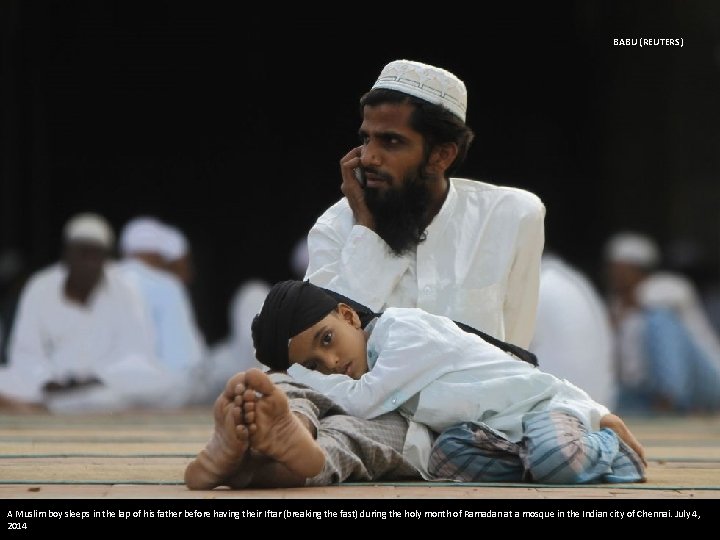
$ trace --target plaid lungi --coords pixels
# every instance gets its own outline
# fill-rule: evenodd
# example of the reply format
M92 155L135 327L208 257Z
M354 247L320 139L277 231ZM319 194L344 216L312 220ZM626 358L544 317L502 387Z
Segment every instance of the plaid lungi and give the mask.
M564 484L640 482L645 480L645 468L640 457L609 428L590 433L577 417L560 409L526 413L523 418L523 439L518 443L510 442L498 432L481 423L467 422L448 429L437 438L432 449L429 462L429 471L435 478L466 482L533 482L553 484Z

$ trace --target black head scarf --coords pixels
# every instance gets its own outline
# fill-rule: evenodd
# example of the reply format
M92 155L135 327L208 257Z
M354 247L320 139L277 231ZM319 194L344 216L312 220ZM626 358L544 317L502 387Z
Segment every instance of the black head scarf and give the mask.
M288 352L289 340L293 337L317 323L335 309L339 301L322 288L314 285L307 281L288 280L275 284L267 295L260 313L255 316L252 325L252 337L258 361L273 370L286 370L290 367Z

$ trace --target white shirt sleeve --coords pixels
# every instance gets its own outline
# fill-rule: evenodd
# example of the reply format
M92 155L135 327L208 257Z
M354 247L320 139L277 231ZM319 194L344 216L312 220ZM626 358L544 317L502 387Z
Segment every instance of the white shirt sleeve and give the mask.
M349 297L375 311L380 311L410 264L410 259L406 257L388 257L388 245L373 231L361 225L353 225L347 238L333 220L338 211L343 211L343 205L335 205L319 219L310 231L308 237L309 263L305 277L315 284L332 290Z
M437 378L456 369L453 359L461 356L460 343L452 339L454 332L449 333L451 339L443 339L442 335L448 335L443 328L418 324L418 317L405 317L401 319L393 319L386 313L374 329L368 344L368 353L371 363L377 354L374 366L358 380L341 375L316 375L308 380L309 384L325 394L351 415L363 418L373 418L396 409ZM448 321L440 324L454 324ZM440 363L439 358L445 359Z

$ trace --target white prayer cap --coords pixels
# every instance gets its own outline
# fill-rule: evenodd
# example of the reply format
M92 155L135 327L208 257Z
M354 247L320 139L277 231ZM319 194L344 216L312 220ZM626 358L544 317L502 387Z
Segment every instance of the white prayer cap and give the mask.
M431 103L445 107L465 122L467 107L467 92L464 83L453 74L444 69L414 61L404 60L395 60L386 65L372 88L386 88L409 94L427 101Z
M66 242L80 241L96 243L108 249L112 247L114 239L114 235L111 227L107 221L101 216L94 213L87 212L78 214L71 218L66 224L64 228L64 237Z
M632 264L646 268L650 268L654 267L659 263L660 257L658 248L654 241L648 237L639 233L629 232L623 232L615 235L607 242L605 255L607 260L613 262L622 262Z
M187 254L188 246L186 238L180 230L169 225L163 224L162 230L160 234L160 242L157 250L166 261L174 261L179 259Z
M152 217L146 216L131 219L124 227L121 233L120 240L120 250L123 255L130 255L134 253L160 253L160 245L162 241L162 234L163 224L158 220Z

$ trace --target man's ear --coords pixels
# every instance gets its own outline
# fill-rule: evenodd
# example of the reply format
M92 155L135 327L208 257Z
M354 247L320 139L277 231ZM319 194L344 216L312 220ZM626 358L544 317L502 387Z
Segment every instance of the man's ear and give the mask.
M361 323L357 312L348 305L343 303L339 303L337 308L340 315L343 319L354 327L359 328L361 327Z
M456 143L450 142L436 145L431 152L428 164L443 173L447 170L457 157L458 153L458 147Z

